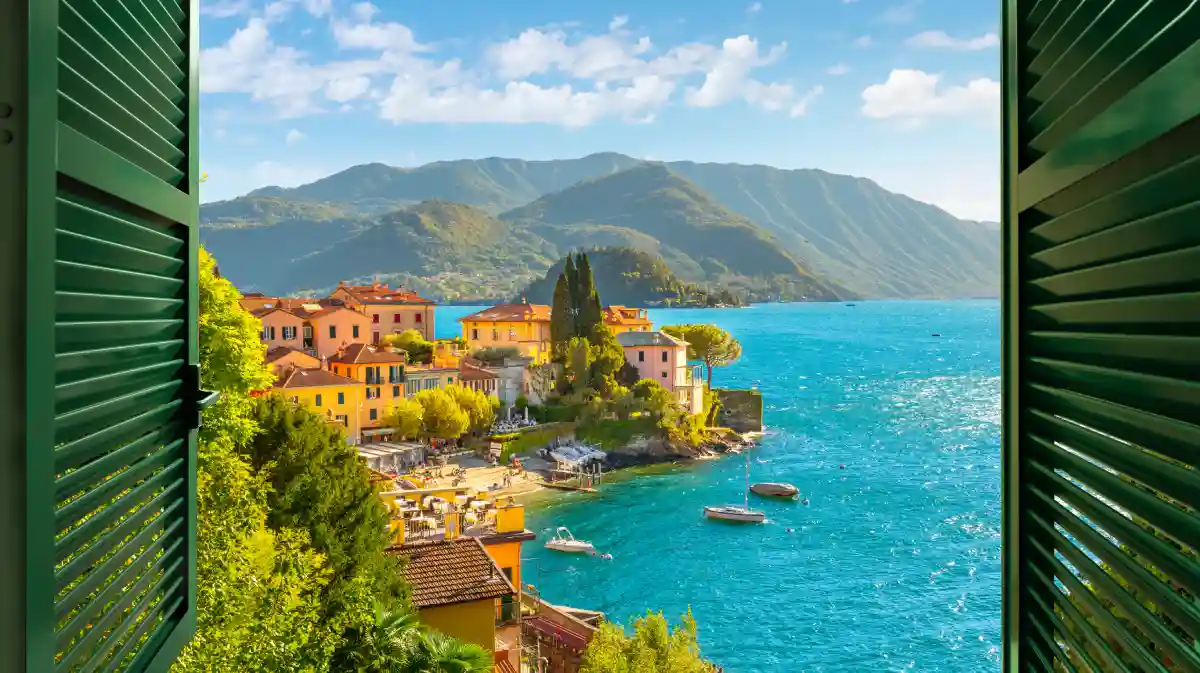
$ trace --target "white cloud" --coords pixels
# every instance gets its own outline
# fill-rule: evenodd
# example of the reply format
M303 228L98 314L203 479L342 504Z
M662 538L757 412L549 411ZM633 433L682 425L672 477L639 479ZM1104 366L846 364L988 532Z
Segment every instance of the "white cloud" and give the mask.
M296 129L290 129L285 137L285 143L289 145L296 144L305 138L305 134Z
M827 68L826 73L830 75L837 76L847 74L851 70L850 66L844 63L839 63Z
M622 28L628 24L628 15L616 15L610 22L608 27L610 31L616 31Z
M975 51L993 48L999 46L999 37L994 33L989 33L973 38L955 38L942 31L926 31L906 39L906 45L925 48L944 49L956 51Z
M756 13L762 10L762 4L759 2L754 2L747 7L747 12L752 13Z
M925 120L932 117L961 116L976 115L994 117L999 115L1000 83L986 77L975 79L962 86L942 86L941 76L917 70L896 69L891 71L886 82L869 86L862 93L863 104L862 112L865 116L877 119L894 119L909 127L920 125Z
M856 47L865 48L871 46L872 42L872 38L868 35L864 35L859 37L854 40L854 44Z
M269 23L273 23L283 19L297 6L302 7L306 12L315 17L322 18L330 15L332 11L332 0L275 0L266 4L263 10L262 17Z
M361 2L352 6L352 12L355 18L358 22L365 23L369 23L379 10L376 6L369 2Z
M358 100L377 107L380 118L398 123L542 123L578 127L608 118L646 124L679 93L686 105L706 108L740 100L763 109L802 115L815 93L797 90L792 83L759 81L753 71L773 63L785 53L786 43L760 48L758 41L745 34L716 44L687 43L656 50L649 37L631 33L626 16L614 16L605 34L568 36L565 26L525 30L513 39L486 48L481 62L469 66L456 59L438 59L430 45L420 43L409 28L398 23L376 21L378 9L367 1L353 6L347 17L330 19L332 34L339 48L362 55L319 62L303 51L273 42L269 16L254 17L224 44L203 51L201 58L203 93L235 93L272 106L282 119L332 112ZM278 0L275 4L322 11L325 4L311 0Z
M689 88L685 96L685 101L689 106L705 108L718 106L742 96L753 104L751 90L769 86L778 87L782 85L765 85L749 78L749 74L754 68L773 63L781 56L786 48L785 43L772 48L764 55L759 55L758 42L747 35L725 40L719 53L705 75L704 83L698 88Z

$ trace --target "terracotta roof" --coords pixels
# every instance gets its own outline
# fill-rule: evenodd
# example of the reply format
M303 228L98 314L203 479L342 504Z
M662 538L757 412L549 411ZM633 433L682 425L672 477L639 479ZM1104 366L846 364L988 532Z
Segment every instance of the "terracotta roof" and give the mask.
M653 322L642 315L642 309L632 308L619 305L611 305L604 307L604 316L605 322L609 324L640 325L649 325Z
M388 364L405 363L406 357L402 351L394 353L384 349L379 349L372 345L360 343L352 343L339 350L338 354L329 358L329 363L348 364Z
M436 302L422 297L416 293L402 288L390 288L387 284L359 285L347 285L344 281L339 284L338 289L345 290L358 302L364 304L413 304L432 305Z
M389 552L407 557L404 573L411 588L413 606L420 608L434 607L514 595L516 591L488 554L481 542L472 536L447 540L420 541L390 548Z
M671 336L661 331L656 331L652 332L626 332L615 335L618 341L623 347L643 347L662 346L685 347L688 345L685 341Z
M362 382L321 369L311 369L293 368L281 376L276 382L274 388L281 389L353 385L358 385Z
M500 304L464 317L459 319L460 322L467 321L490 322L550 322L551 309L548 305L525 304Z
M460 380L465 381L478 381L494 379L499 379L498 375L483 368L464 361L460 366Z
M269 364L278 360L292 353L297 353L318 362L320 361L314 356L299 350L285 346L278 346L268 350L265 356L265 362Z

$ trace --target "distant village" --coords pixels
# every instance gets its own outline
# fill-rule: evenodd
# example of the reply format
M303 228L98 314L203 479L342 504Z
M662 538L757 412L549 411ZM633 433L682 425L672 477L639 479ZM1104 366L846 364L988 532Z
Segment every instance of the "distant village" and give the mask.
M344 426L349 443L357 444L400 439L386 423L393 400L412 397L421 391L459 385L498 397L501 417L507 417L520 400L531 405L540 404L548 391L536 369L551 366L551 306L525 303L500 304L461 318L461 337L442 341L435 337L436 303L404 288L392 288L385 284L349 285L343 282L326 298L284 298L245 293L240 304L261 322L261 337L267 348L266 360L277 376L273 389ZM626 358L642 379L653 379L673 394L682 409L699 414L704 404L704 381L697 366L688 363L686 343L654 328L644 309L607 305L603 320L625 351ZM432 345L426 362L414 362L407 351L392 345L397 337L413 332Z

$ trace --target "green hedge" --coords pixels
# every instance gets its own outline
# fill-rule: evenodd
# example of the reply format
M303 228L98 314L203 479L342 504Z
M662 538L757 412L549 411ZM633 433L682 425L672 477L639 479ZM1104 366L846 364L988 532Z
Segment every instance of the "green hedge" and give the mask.
M617 449L627 445L637 436L653 436L656 431L656 425L653 419L646 417L623 420L603 420L581 425L576 430L576 436L581 440L589 443L596 444L605 449Z

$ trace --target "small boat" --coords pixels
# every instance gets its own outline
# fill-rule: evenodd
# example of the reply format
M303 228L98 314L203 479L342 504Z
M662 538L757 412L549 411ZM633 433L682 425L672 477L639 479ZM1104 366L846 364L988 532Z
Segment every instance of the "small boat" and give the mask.
M705 518L735 522L761 523L765 521L765 516L763 512L751 509L748 504L748 496L750 491L749 474L749 452L746 451L746 486L743 506L730 505L724 506L705 506L703 510Z
M753 510L747 507L731 505L729 506L708 506L704 507L704 513L707 518L728 521L757 523L761 523L765 521L765 514L759 511Z
M558 527L554 537L550 540L546 542L545 547L547 549L569 553L595 553L595 548L591 543L584 541L575 539L569 530L565 527Z
M785 483L778 483L764 482L753 484L750 488L752 492L760 496L768 497L793 498L799 494L798 488L791 484Z

